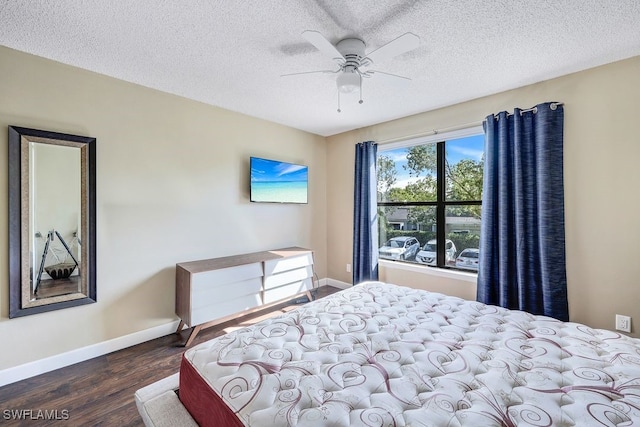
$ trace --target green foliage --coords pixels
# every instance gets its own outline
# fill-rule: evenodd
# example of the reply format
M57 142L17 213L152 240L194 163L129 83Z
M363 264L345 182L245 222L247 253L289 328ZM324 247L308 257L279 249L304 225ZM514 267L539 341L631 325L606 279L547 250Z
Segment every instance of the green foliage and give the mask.
M421 172L435 173L437 169L437 153L435 144L425 144L411 147L407 155L408 164L404 168L409 170L410 176L420 176Z
M447 191L447 199L464 201L469 200L482 200L483 173L484 161L476 161L469 159L464 159L453 165L446 163Z
M464 159L451 166L447 161L446 166L447 192L446 200L465 201L471 201L482 200L483 176L484 160L476 161L469 159ZM452 216L471 216L479 219L481 215L481 206L477 205L475 206L467 206L454 208L449 210L448 214Z
M447 237L449 239L454 243L457 249L457 255L459 255L462 250L466 248L479 248L479 240L480 236L476 234L466 233L449 233Z
M436 201L436 179L432 176L426 176L406 185L404 188L395 187L390 189L387 196L389 201L413 202L420 201Z
M377 182L378 200L386 200L386 195L397 181L397 173L395 169L395 162L390 157L383 155L379 155L377 161Z

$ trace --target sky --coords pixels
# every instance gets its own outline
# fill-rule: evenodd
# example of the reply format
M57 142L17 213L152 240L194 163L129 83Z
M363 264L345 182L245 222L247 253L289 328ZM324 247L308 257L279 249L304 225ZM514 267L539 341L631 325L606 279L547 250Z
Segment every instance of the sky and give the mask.
M251 179L253 182L260 181L262 182L307 181L308 173L308 167L306 166L271 160L252 157L251 160Z
M477 161L481 160L484 153L484 134L446 141L447 160L453 165L463 159L469 159ZM407 164L406 155L409 149L405 147L387 151L382 151L379 146L378 155L384 155L389 157L395 161L396 173L397 180L394 187L403 188L409 183L416 181L418 178L409 176L409 171L403 167Z

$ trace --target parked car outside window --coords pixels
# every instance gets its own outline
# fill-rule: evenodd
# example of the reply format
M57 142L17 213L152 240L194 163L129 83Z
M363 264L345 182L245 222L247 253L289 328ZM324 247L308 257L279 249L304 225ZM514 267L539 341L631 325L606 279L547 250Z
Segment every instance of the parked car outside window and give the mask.
M389 239L379 250L379 257L394 260L413 260L420 248L420 244L416 238L408 236L400 236Z
M436 242L437 240L433 239L428 241L416 255L416 260L418 263L430 265L436 265L437 261ZM454 243L451 240L447 239L445 243L446 251L445 258L446 256L446 265L453 265L455 261L455 258L457 250Z
M464 249L456 259L456 263L455 264L457 268L469 270L478 271L479 249L475 248L468 248Z

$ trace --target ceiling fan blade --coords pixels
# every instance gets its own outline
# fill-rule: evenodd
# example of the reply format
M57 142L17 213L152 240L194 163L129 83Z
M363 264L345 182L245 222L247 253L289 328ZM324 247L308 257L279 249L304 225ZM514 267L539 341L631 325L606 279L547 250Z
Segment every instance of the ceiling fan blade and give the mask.
M332 73L337 73L341 70L337 69L339 70L324 70L312 71L302 72L283 74L279 76L281 77L285 77L290 76L301 75L310 74L323 73L327 74Z
M367 70L366 74L369 75L380 74L386 76L400 79L408 81L411 81L412 79L408 77L402 76L395 74L380 71L376 70Z
M416 35L412 33L406 33L366 55L373 63L384 61L417 48L419 46L420 38Z
M319 51L333 59L344 59L344 56L337 50L335 46L328 41L322 34L316 31L307 30L302 33L302 35L305 39L319 50Z

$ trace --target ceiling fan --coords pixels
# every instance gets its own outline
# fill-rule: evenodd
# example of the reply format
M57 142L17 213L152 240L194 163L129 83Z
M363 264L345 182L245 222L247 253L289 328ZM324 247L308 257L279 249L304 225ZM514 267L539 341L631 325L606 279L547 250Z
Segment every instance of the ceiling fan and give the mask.
M368 68L371 66L410 51L418 47L420 38L412 33L406 33L369 53L365 53L365 42L356 38L347 38L338 42L335 46L330 42L319 32L307 30L302 33L303 37L325 55L330 57L338 64L338 69L313 71L285 74L281 77L297 75L319 73L330 73L337 74L336 83L338 91L338 112L341 112L340 105L340 93L352 93L359 89L359 103L362 104L362 79L371 77L378 74L409 81L411 78Z

